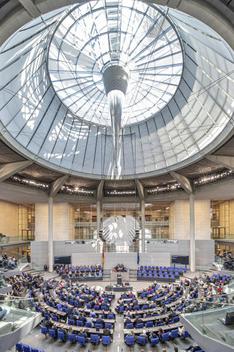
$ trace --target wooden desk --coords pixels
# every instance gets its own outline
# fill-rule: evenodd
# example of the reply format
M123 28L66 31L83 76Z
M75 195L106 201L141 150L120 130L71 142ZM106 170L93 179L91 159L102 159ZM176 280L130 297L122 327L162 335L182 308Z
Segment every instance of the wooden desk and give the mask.
M161 330L165 331L175 329L180 327L184 325L180 322L177 323L168 325L160 326L149 328L145 328L145 327L141 329L124 329L124 335L126 335L130 333L137 334L149 333L156 332L156 333L160 330Z
M40 304L40 306L46 310L58 315L64 318L66 315L67 317L67 313L59 310L55 308L50 306L43 302L38 303Z
M124 315L128 315L126 314L132 315L136 315L134 314L140 315L153 313L158 311L159 309L160 311L160 307L155 307L157 308L151 308L143 310L131 311L124 312ZM175 306L181 302L181 299L178 299L180 300L171 303L165 306L168 308L174 307Z
M117 320L113 319L109 319L101 318L105 323L110 323L115 324L115 321ZM96 322L96 320L99 318L87 317L89 321ZM74 315L75 319L79 320L79 316Z
M51 321L54 326L54 327L66 330L71 330L74 332L85 332L89 334L96 334L103 335L103 333L104 329L100 329L92 328L80 327L73 325L69 325L64 323ZM107 329L109 330L111 335L113 335L113 329Z
M143 322L158 320L166 318L169 318L167 317L171 314L169 313L165 313L167 314L153 316L142 318L144 317L140 318ZM135 322L136 318L129 318L125 317L124 320L125 323L126 319L128 319L132 322ZM181 313L182 312L175 312L176 315L177 313L177 315Z

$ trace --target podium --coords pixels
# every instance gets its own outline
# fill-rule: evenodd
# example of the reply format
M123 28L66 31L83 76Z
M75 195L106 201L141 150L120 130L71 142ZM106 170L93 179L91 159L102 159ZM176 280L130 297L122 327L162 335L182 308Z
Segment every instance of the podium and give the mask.
M111 270L111 284L105 287L106 291L123 292L132 291L134 287L130 287L129 284L129 270L123 272L119 272L114 270Z
M129 283L129 270L128 270L125 272L117 272L113 270L111 270L111 282L117 282L118 285L122 285L126 283ZM120 284L118 283L121 282Z

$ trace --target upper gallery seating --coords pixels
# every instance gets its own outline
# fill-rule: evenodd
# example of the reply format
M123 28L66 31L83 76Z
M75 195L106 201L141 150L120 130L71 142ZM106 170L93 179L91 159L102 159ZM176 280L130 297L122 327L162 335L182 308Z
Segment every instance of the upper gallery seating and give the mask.
M55 268L56 272L63 278L67 278L73 280L99 280L103 279L103 267L100 265L86 265L82 266L64 265L56 265Z
M4 254L0 257L0 268L3 268L7 270L11 270L16 268L17 266L17 261L15 257L12 257L8 256L6 253Z
M171 266L173 267L157 266L140 266L137 271L137 279L140 280L153 280L174 282L176 280L185 272L187 271L187 269L183 267L177 267Z

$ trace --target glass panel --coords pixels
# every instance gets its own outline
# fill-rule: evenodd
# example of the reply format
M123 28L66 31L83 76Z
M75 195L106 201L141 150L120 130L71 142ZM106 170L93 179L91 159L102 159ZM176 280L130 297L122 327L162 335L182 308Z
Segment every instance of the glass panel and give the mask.
M58 95L65 105L80 118L90 122L105 125L111 125L107 99L102 79L103 71L110 65L121 65L128 73L129 79L122 121L122 127L149 118L159 111L170 101L178 86L183 67L183 56L179 37L167 14L167 10L154 6L149 6L143 2L127 1L116 1L105 0L77 6L62 20L52 38L49 50L49 61L48 65L51 80Z

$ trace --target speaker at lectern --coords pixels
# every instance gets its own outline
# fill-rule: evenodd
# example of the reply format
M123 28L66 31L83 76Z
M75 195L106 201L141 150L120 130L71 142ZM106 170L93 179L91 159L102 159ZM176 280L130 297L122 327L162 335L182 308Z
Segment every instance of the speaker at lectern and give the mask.
M117 274L117 285L122 286L123 285L122 276L121 274Z

